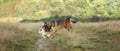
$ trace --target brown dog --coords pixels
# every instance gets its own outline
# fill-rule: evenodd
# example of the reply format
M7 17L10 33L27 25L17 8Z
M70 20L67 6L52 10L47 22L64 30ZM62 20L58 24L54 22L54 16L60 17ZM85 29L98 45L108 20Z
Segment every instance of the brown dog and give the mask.
M45 36L49 37L53 34L58 30L62 28L64 28L68 30L69 31L73 30L72 29L71 22L74 23L76 23L76 19L75 21L72 17L65 17L65 18L55 21L53 21L49 23L45 22L42 28L39 30L39 34L41 34L45 39Z

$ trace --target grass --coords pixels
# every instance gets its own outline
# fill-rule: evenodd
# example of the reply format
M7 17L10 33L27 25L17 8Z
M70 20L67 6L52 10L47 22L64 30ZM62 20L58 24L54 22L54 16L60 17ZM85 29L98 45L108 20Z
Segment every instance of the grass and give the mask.
M120 36L120 30L119 25L120 27L119 21L106 21L108 22L103 22L87 23L80 23L74 24L73 29L74 27L74 34L73 32L69 33L65 30L64 29L57 32L55 36L57 37L53 38L53 40L51 40L52 42L56 41L57 44L58 42L58 44L56 48L60 48L64 47L69 51L119 51L119 47L120 43L117 42L120 42L119 38ZM102 31L102 30L106 30L107 31ZM93 31L94 30L96 31Z
M119 34L120 34L120 29L119 28L120 24L118 20L118 22L116 21L106 21L108 22L95 23L94 24L90 26L90 29L94 32L98 33L98 34L102 33L105 34L105 33L110 35L111 33L111 35L114 34L112 35ZM97 24L97 25L96 26L96 24Z
M84 23L80 25L84 27L84 29L91 31L93 34L94 35L98 36L97 40L96 38L92 38L92 41L90 38L90 42L91 40L94 44L95 42L95 46L94 50L97 51L119 51L119 46L120 44L117 42L120 42L119 38L120 36L120 26L119 28L120 24L119 21L108 21L104 22L101 22L97 23L99 22L91 23Z
M28 30L17 28L19 27L14 25L7 23L9 24L5 23L1 23L0 26L0 36L1 34L0 39L0 51L28 51L34 49L34 47L33 49L36 38L33 38L35 35L32 34L36 32L26 31Z
M47 39L41 38L37 32L38 31L38 27L39 27L44 24L39 22L35 23L1 23L0 26L0 35L1 33L0 40L0 50L3 51L49 51L47 50L52 51L119 51L120 47L119 44L120 46L120 39L119 41L120 37L120 29L119 25L120 27L119 21L107 21L105 22L98 22L90 23L92 22L86 23L88 22L84 23L81 23L79 22L75 24L71 24L73 25L73 30L74 30L73 32L69 32L65 29L62 29L58 31L54 34L53 38Z

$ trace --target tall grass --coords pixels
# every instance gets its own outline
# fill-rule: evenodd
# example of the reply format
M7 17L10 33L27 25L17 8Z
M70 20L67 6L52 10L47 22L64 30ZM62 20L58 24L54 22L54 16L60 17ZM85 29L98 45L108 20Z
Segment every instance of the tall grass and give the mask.
M26 31L26 30L18 28L18 26L13 26L15 25L2 23L0 25L0 51L29 51L34 49L34 43L36 38L32 38L35 37L33 35L35 32Z
M119 25L120 27L120 22L118 21L105 21L107 22L94 23L90 24L92 23L87 23L91 25L87 26L90 27L88 28L94 32L98 33L99 34L101 33L106 34L110 34L108 35L112 34L110 35L114 34L112 35L119 34L120 34L120 29Z
M62 50L62 51L66 51L67 50L67 51L109 51L110 49L111 51L119 51L119 45L120 45L120 43L117 43L120 42L119 39L120 36L119 35L120 35L120 27L119 28L120 24L119 21L95 22L94 23L77 23L77 24L74 24L74 26L73 26L74 27L74 32L68 32L67 31L63 29L63 30L61 30L55 33L54 37L55 36L55 38L52 39L49 39L49 40L41 40L46 42L51 42L50 44L48 43L51 46L47 48L51 48L51 47L54 47L54 49L56 49L56 51L59 51L60 50L60 51ZM42 50L45 50L44 48ZM53 51L53 50L50 50L50 51ZM53 43L52 45L51 43ZM64 48L65 50L63 50ZM45 45L45 46L47 46ZM74 26L75 26L75 27ZM54 46L55 46L55 47Z
M80 49L80 47L84 49L83 51L87 51L85 50L92 51L119 51L120 43L117 42L120 42L119 37L120 39L120 21L107 21L105 22L96 22L92 23L94 22L90 23L92 22L86 23L79 23L81 24L77 23L80 25L76 26L78 28L76 28L79 32L80 30L80 33L83 37L82 33L83 35L83 32L86 37L87 35L86 39L88 40L86 40L81 41L79 45L76 47L79 47ZM80 37L79 35L75 35L78 36L79 36L79 38L80 41ZM78 41L78 40L76 41L77 43ZM79 26L79 30L78 29ZM75 37L77 38L78 38L78 37ZM85 37L83 38L85 39Z
M120 47L119 44L120 46L120 39L119 41L120 35L119 37L120 33L120 22L118 21L109 21L105 22L98 22L90 23L92 22L86 23L81 23L79 22L75 24L71 24L73 25L73 32L68 32L67 30L63 29L56 32L53 36L54 37L49 39L39 38L38 32L37 34L37 29L39 25L42 25L42 23L20 23L20 25L9 23L11 24L7 23L0 23L0 51L48 51L46 50L53 51L119 51ZM21 28L22 27L24 28ZM37 40L39 41L36 41Z

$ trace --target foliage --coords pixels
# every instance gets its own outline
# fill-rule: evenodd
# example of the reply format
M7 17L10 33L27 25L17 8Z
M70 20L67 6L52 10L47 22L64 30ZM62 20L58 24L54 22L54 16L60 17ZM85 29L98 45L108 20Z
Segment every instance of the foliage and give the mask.
M2 16L0 16L0 17L4 17L4 16L9 14L5 13L6 12L8 12L5 10L9 10L7 9L4 10L3 8L9 8L5 6L8 4L8 6L13 5L11 4L15 3L14 6L15 6L13 12L14 12L13 17L15 16L16 17L21 17L25 19L33 19L38 20L42 18L50 17L55 15L59 15L63 16L70 15L77 17L79 17L85 19L90 18L95 15L97 16L104 17L116 18L120 17L120 1L118 0L56 0L58 1L54 0L16 0L18 1L14 0L8 0L10 1L4 0L0 0L0 4L1 2L2 4L0 12L1 10L3 13L0 13ZM2 10L6 11L4 12Z

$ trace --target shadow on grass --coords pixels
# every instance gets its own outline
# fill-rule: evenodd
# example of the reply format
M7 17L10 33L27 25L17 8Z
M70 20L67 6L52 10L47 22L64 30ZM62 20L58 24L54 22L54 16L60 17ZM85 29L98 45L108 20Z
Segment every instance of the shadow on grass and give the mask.
M20 22L49 22L54 21L65 18L66 17L71 17L76 20L79 21L82 19L79 17L67 16L52 16L50 17L37 20L33 20L25 19L22 21Z
M29 19L25 19L20 22L49 22L54 21L65 18L66 17L71 17L77 21L82 22L101 22L111 20L120 20L120 17L112 18L108 17L104 17L94 16L87 18L79 17L67 16L50 16L50 17L36 20L32 19L31 20Z

